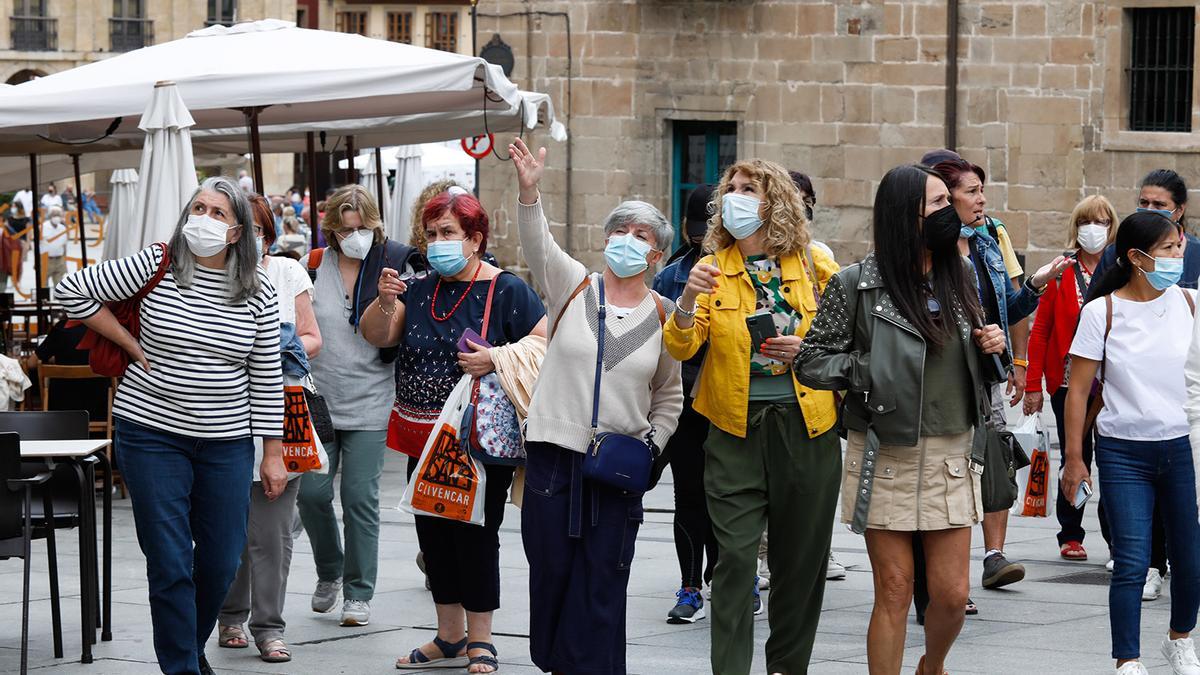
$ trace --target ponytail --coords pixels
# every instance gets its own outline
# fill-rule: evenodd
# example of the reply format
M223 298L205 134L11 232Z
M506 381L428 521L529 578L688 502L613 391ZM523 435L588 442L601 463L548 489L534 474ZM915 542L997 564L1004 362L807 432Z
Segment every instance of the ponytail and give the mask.
M1166 217L1158 213L1146 211L1133 213L1125 218L1118 229L1114 246L1116 254L1115 263L1107 268L1098 278L1093 280L1088 293L1087 302L1106 296L1130 283L1135 268L1127 257L1130 250L1148 252L1167 237L1179 234L1180 230L1176 224Z

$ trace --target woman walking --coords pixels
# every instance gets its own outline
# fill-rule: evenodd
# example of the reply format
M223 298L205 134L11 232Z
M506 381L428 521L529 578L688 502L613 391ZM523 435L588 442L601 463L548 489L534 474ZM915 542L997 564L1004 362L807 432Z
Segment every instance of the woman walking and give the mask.
M522 250L538 290L548 298L551 340L529 411L527 430L527 468L521 533L530 569L530 649L533 662L544 671L592 675L620 675L626 672L625 649L626 594L637 534L643 519L642 495L582 478L583 454L598 433L615 433L644 440L655 457L673 434L683 406L680 366L663 345L662 323L670 307L646 286L645 271L660 260L672 241L673 229L657 209L643 202L623 202L607 217L604 271L593 274L556 245L543 212L538 185L544 170L545 148L535 156L519 138L509 148L519 179L518 221ZM605 337L602 366L591 367L600 362L600 330Z
M753 618L755 612L757 554L764 527L772 532L767 562L771 573L772 607L766 653L769 672L807 673L822 604L841 461L833 394L804 387L792 375L791 365L817 310L820 294L838 266L823 251L811 246L804 203L787 170L773 163L755 159L735 163L726 170L714 193L706 249L717 251L695 265L664 335L669 351L678 359L690 359L705 345L708 350L696 394L695 409L711 423L705 447L704 479L707 503L720 554L713 577L713 670L719 673L749 673L754 653Z
M1070 351L1071 370L1065 407L1067 439L1062 485L1073 505L1079 505L1081 483L1092 483L1083 453L1083 439L1095 423L1095 454L1113 542L1114 570L1108 594L1112 650L1118 675L1147 675L1140 659L1141 593L1151 556L1151 533L1156 505L1164 526L1167 557L1171 567L1171 611L1168 635L1160 647L1175 674L1200 674L1200 666L1191 637L1200 604L1200 557L1194 461L1188 433L1200 429L1200 361L1189 357L1189 346L1194 354L1195 292L1177 287L1183 267L1183 241L1173 220L1158 213L1139 212L1126 217L1116 234L1116 263L1092 283ZM1098 413L1093 417L1088 408L1089 391L1095 378L1104 385Z
M410 477L444 406L464 372L478 379L497 370L488 346L505 347L531 335L546 336L545 309L534 291L521 279L482 261L489 237L489 219L477 198L464 191L458 194L445 192L429 200L421 217L432 275L405 283L395 269L385 268L379 280L379 297L363 316L363 334L375 347L398 347L396 401L389 446L409 456ZM470 673L492 673L500 668L492 635L492 613L500 607L499 531L514 471L513 465L485 463L484 526L431 516L416 515L417 536L436 610L438 629L435 638L396 661L398 669L466 667ZM475 331L488 345L469 342L467 352L457 346L467 331Z
M926 614L925 651L916 673L941 675L946 657L962 626L967 598L971 528L983 518L979 474L982 470L987 402L981 356L1005 350L1005 332L994 324L984 324L978 296L959 251L960 221L945 183L927 167L902 165L884 175L875 198L873 219L874 253L839 273L829 284L819 313L800 348L794 367L801 382L815 388L846 391L842 413L848 444L842 490L842 521L865 535L874 578L875 600L867 636L868 666L872 675L895 675L900 672L914 576L913 535L919 532L926 556L931 601Z
M146 558L155 649L162 672L171 674L211 673L203 651L236 570L245 542L255 438L264 439L259 478L267 500L279 499L287 484L282 458L283 386L279 354L279 322L275 290L258 264L250 205L235 182L223 177L206 179L192 195L167 248L155 244L130 257L105 262L67 275L55 292L71 316L126 350L130 360L114 401L115 441L121 452L121 469L131 497L139 543ZM128 299L152 284L140 305L140 335L134 339L103 303ZM152 282L161 265L161 281Z
M301 474L289 472L287 486L278 499L268 501L260 485L252 485L246 544L242 552L241 563L219 615L218 645L225 648L246 648L249 642L242 626L247 621L261 660L274 663L291 661L291 652L283 638L285 626L283 611L292 554L292 527ZM256 251L261 255L261 263L277 293L281 330L281 359L285 385L298 386L309 373L308 359L316 356L321 347L321 338L312 307L311 296L312 282L301 266L293 259L264 255L276 238L272 215L266 198L256 194L248 197L254 214ZM255 465L261 464L263 449L261 439L255 438Z
M1102 253L1115 238L1118 222L1112 206L1104 196L1092 195L1079 202L1073 211L1068 224L1066 246L1075 262L1069 270L1050 282L1040 301L1030 338L1028 353L1029 364L1023 406L1024 415L1040 413L1044 408L1043 378L1046 391L1051 392L1050 403L1055 418L1060 449L1066 447L1064 406L1067 397L1071 358L1068 352L1086 298ZM1061 528L1057 536L1062 559L1087 561L1087 552L1083 545L1085 532L1082 526L1083 508L1074 509L1066 491L1059 489L1055 511ZM1082 439L1082 461L1091 469L1093 454L1093 433ZM1112 545L1103 503L1097 500L1097 509L1103 537L1107 545Z

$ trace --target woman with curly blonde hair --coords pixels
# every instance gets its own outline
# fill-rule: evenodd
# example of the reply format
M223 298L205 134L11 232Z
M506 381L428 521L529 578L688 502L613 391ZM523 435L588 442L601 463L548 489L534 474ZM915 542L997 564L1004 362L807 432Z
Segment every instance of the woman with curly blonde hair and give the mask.
M755 576L759 540L766 526L772 531L769 558L773 604L766 654L768 672L806 673L821 609L833 517L841 470L840 444L833 430L836 412L832 393L803 387L792 374L791 365L816 312L822 291L839 266L822 250L810 246L809 223L801 196L784 167L754 158L727 168L714 194L705 249L716 251L695 264L672 317L666 324L663 337L672 356L685 361L707 344L707 358L700 372L693 408L710 421L704 469L707 504L720 553L712 582L713 619L712 662L714 673L748 673L754 656L753 615L762 611Z

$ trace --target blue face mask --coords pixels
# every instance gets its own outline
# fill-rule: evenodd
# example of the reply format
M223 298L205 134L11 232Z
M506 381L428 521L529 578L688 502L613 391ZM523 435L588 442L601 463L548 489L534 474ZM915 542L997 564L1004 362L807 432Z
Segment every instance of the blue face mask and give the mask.
M646 257L652 249L651 245L638 239L631 234L611 236L605 249L605 256L607 264L614 274L621 278L629 278L642 273L649 267Z
M761 201L755 198L733 193L726 193L722 199L722 223L725 229L737 240L742 240L752 236L764 224L758 214Z
M261 236L255 238L256 250L258 258L263 258L264 238Z
M1175 223L1173 216L1174 211L1165 209L1153 209L1141 207L1137 207L1136 212L1145 212L1156 213L1165 217Z
M464 256L462 248L463 240L447 240L428 243L427 258L430 264L437 273L444 277L451 277L462 271L468 265L468 259Z
M1148 282L1157 290L1162 291L1177 283L1181 278L1183 270L1183 258L1154 257L1155 269L1151 272L1142 271Z

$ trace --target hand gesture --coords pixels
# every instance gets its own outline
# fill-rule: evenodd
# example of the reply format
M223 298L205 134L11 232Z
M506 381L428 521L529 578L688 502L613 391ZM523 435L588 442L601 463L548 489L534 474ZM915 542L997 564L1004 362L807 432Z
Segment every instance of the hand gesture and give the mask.
M283 493L287 486L287 471L282 456L282 445L280 439L269 439L264 442L264 453L259 472L265 496L271 501L278 499ZM269 451L268 444L278 445L278 450Z
M547 150L543 147L539 148L536 157L521 139L517 138L509 147L510 156L518 175L518 184L522 203L531 204L537 199L537 189L543 174Z
M467 343L472 351L458 354L458 365L464 372L477 379L495 370L488 348L468 340Z
M124 333L123 346L132 364L137 364L143 368L145 372L150 372L151 368L148 359L145 354L138 341L126 330L122 328L122 332Z
M1059 274L1068 268L1074 263L1073 259L1063 256L1058 256L1054 260L1040 268L1032 277L1030 281L1037 288L1042 288L1052 279L1057 278Z
M975 329L972 334L977 345L984 354L1000 354L1006 349L1006 338L1004 332L995 324L990 324L982 328Z
M687 309L686 305L690 304L694 306L695 300L700 294L713 294L719 287L720 270L716 266L701 263L694 265L691 271L682 297L683 303Z
M761 349L763 355L791 366L798 353L802 341L801 337L793 335L786 335L766 339Z
M392 308L395 304L399 295L403 294L407 289L407 284L401 280L397 270L390 268L384 268L381 273L378 282L378 293L380 305L385 309Z
M1076 459L1068 458L1065 463L1062 476L1060 483L1060 488L1066 497L1068 502L1074 506L1074 500L1081 483L1086 481L1090 486L1092 483L1088 469L1081 459Z
M1026 416L1041 412L1044 405L1043 392L1026 391L1024 395L1023 408L1023 412Z

